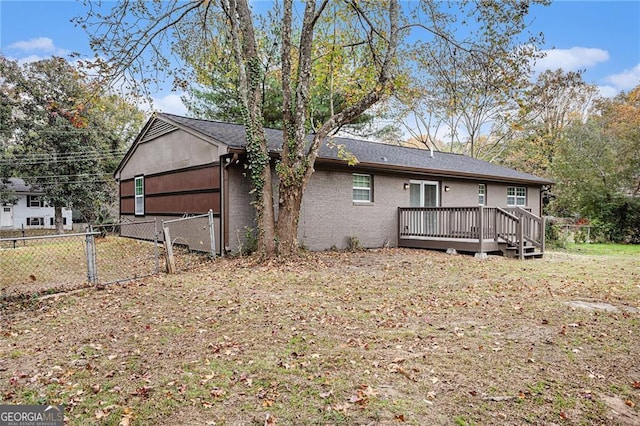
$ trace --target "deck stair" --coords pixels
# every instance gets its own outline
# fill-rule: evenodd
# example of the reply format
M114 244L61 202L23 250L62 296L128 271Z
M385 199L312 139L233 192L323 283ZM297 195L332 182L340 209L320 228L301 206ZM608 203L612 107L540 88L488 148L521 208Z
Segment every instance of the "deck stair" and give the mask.
M498 245L502 253L505 257L512 258L520 258L520 250L518 245L514 245L506 242L499 242ZM525 243L523 247L523 259L542 258L544 254L540 249L533 245Z
M499 248L505 257L523 259L538 258L542 258L544 254L544 242L545 238L544 231L544 220L521 208L509 209L508 211L497 207L496 212L496 227L497 229L495 237Z

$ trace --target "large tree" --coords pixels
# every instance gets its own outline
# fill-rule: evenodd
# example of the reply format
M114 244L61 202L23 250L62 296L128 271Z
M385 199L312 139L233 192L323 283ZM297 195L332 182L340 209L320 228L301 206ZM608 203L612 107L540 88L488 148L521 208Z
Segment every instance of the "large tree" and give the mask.
M453 29L437 28L441 36L433 40L421 39L413 46L412 55L415 59L417 77L413 83L412 98L403 100L407 108L405 120L409 120L409 128L420 129L411 136L433 147L446 143L448 150L464 153L470 156L493 160L501 154L509 135L503 131L505 122L517 107L515 101L527 83L535 60L541 56L537 47L542 40L542 34L531 34L527 32L530 3L548 4L545 0L540 1L460 2L448 7L458 8L458 13L448 15L455 24ZM422 2L423 8L434 7L429 2Z
M455 44L451 23L456 10L448 9L438 2L425 1L412 4L391 0L368 2L349 0L332 2L322 0L299 3L288 0L273 3L269 11L263 10L266 3L252 3L254 11L248 0L146 2L146 0L116 3L108 14L95 8L77 21L92 33L92 44L99 55L106 57L114 78L129 75L132 83L154 80L158 72L167 71L179 85L186 85L186 74L178 73L162 46L183 49L200 36L211 48L187 54L199 75L210 74L223 83L220 93L235 93L245 129L250 172L254 187L259 251L264 255L288 254L297 250L297 230L302 196L314 169L314 163L321 145L337 129L355 121L373 106L387 99L397 88L406 86L408 73L414 68L409 63L399 64L399 54L402 44L409 36ZM283 139L275 170L278 178L278 192L273 190L270 156L264 133L266 104L272 100L265 97L275 81L275 99L281 99ZM473 18L485 22L498 18L503 23L519 21L527 11L528 2L510 2L504 10L502 2L470 2ZM501 37L498 31L490 33L489 37ZM274 210L274 194L277 198L277 216ZM215 70L197 65L215 65ZM211 55L204 60L200 54ZM498 27L488 24L491 31ZM264 19L269 25L260 25Z
M600 115L609 135L620 142L618 149L617 164L622 172L620 176L620 186L622 191L634 197L640 197L640 84L627 93L621 93L611 100L602 100L597 104Z
M510 128L514 130L514 136L505 158L508 165L517 166L522 170L542 176L551 177L550 170L555 154L555 150L564 129L572 123L584 123L593 113L597 98L597 88L584 82L581 72L558 70L546 70L538 76L536 81L529 85L519 99L519 107L518 114L511 118Z
M55 223L58 231L63 232L62 208L71 206L89 220L95 219L113 198L113 183L110 176L122 155L126 142L137 131L144 115L133 106L117 96L100 91L93 80L78 67L61 58L56 57L19 66L16 62L0 57L0 94L11 102L11 112L2 123L6 128L2 138L4 144L10 146L10 154L1 162L6 166L11 163L10 171L33 186L43 190L45 201L55 209Z
M553 157L548 170L555 183L550 211L553 215L587 218L596 226L596 232L610 240L640 242L640 153L639 137L640 133L640 85L628 93L621 93L613 99L600 99L591 104L588 116L566 121L555 133ZM557 123L563 121L559 119L552 122Z

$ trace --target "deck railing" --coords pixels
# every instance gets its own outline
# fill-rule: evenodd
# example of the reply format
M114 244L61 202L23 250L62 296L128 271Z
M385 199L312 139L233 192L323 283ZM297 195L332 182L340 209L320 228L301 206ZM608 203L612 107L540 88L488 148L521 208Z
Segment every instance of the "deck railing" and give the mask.
M478 251L483 252L483 241L488 240L506 243L519 248L519 252L522 256L524 244L532 244L544 252L544 221L523 208L501 209L503 208L479 206L475 207L399 207L399 238L445 239L454 239L477 240L479 245Z

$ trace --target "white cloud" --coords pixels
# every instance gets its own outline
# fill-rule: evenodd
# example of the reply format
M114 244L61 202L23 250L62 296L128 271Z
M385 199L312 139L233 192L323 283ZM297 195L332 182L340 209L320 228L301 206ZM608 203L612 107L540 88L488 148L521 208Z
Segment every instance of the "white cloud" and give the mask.
M619 94L620 90L615 88L615 87L609 85L606 85L602 86L597 86L598 92L599 90L599 95L605 98L612 98Z
M555 49L542 51L547 55L545 57L538 60L535 65L534 69L539 72L561 68L565 71L574 71L593 66L601 62L605 62L609 60L609 53L605 50L595 48L573 47L568 49Z
M181 97L184 93L172 93L159 98L153 98L153 110L172 114L181 115L186 115L187 110L182 102Z
M45 53L50 55L63 56L71 53L68 50L56 47L52 39L45 37L41 37L23 41L18 41L8 46L7 48L24 52L36 52ZM21 58L21 62L32 62L35 60L28 60L25 58ZM35 61L43 58L32 55L26 58L36 57Z
M630 70L626 70L620 73L608 76L604 80L610 83L619 91L632 89L633 88L640 84L640 63Z
M19 41L8 46L8 48L21 50L28 52L33 51L37 51L52 52L56 50L52 39L45 37L41 37L23 41Z

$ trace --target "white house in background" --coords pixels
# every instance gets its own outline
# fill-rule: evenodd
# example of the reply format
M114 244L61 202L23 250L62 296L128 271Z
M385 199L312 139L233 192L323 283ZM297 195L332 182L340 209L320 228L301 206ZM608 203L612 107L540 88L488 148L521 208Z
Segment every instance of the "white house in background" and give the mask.
M18 201L14 204L2 204L0 207L0 229L5 230L34 229L55 229L55 215L54 208L47 205L43 199L43 192L31 187L25 183L22 179L16 178L10 178L8 184L10 189L14 190ZM64 208L62 209L63 219L63 228L66 230L72 230L72 210Z

